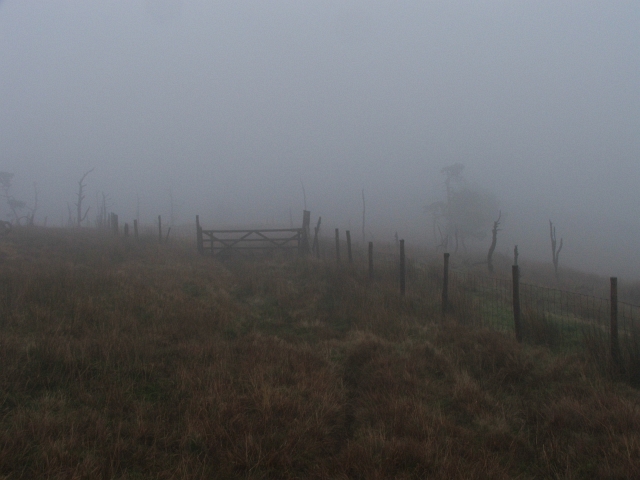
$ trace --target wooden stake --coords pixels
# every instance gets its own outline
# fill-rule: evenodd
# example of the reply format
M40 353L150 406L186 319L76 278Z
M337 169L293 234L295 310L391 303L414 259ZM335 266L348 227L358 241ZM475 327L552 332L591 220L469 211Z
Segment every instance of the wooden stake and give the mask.
M312 252L315 252L317 258L319 259L320 257L319 236L320 227L321 223L321 217L319 217L316 227L314 229L314 238L312 248Z
M406 275L405 260L405 248L404 239L401 239L399 243L400 247L400 290L401 296L405 297L406 284L405 273Z
M521 319L520 298L519 293L519 267L513 264L512 269L513 300L513 307L514 323L516 340L519 342L522 342Z
M617 281L617 277L610 277L610 305L611 309L610 316L610 343L611 357L614 368L618 371L620 371L621 363L620 350L618 332L618 300Z
M200 254L203 254L203 238L202 229L200 225L199 219L199 215L196 215L196 221L197 245L197 249Z

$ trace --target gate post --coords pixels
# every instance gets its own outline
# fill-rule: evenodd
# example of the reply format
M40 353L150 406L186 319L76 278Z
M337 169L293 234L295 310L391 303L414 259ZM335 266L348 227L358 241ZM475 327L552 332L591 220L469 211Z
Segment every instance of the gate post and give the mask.
M203 244L202 229L199 220L199 215L196 215L196 220L197 240L197 249L200 254L203 254Z
M307 210L303 210L303 223L301 233L300 243L299 248L299 253L305 255L310 252L310 245L309 241L310 233L310 218L311 212Z

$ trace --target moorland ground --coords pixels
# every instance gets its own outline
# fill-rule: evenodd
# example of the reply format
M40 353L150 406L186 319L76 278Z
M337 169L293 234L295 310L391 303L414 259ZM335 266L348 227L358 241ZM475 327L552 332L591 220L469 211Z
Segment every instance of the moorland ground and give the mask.
M556 351L515 342L511 335L466 325L463 318L440 316L440 291L413 293L401 299L393 280L368 281L363 272L307 258L273 255L258 259L221 261L198 255L191 239L158 246L149 239L115 238L97 231L23 228L0 240L0 478L335 478L640 478L640 391L611 376L584 353Z

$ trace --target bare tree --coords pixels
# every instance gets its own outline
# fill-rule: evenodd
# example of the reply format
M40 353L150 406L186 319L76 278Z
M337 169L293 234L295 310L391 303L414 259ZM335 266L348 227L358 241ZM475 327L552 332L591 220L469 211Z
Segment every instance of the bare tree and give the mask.
M11 221L17 225L19 225L24 216L20 215L19 211L26 207L26 202L16 199L10 192L11 184L14 174L7 172L0 172L0 188L2 191L2 195L11 211Z
M37 185L34 181L33 185L34 189L34 204L32 208L28 208L29 212L27 215L27 223L30 227L34 225L34 219L38 206L38 192Z
M550 234L552 250L552 257L554 268L556 278L558 275L558 268L559 254L562 248L563 244L563 239L561 238L559 246L556 251L556 230L551 220L549 220L550 228Z
M82 223L85 219L87 215L90 208L89 206L82 214L82 203L85 197L84 190L86 186L84 183L85 178L95 169L93 168L88 171L84 173L80 180L78 182L77 202L75 204L77 212L76 219L76 225L79 229Z
M437 243L437 249L443 248L445 251L447 247L447 242L448 238L443 235L440 223L441 219L446 216L446 206L444 202L439 202L434 202L425 207L425 212L432 215L433 226L433 230L434 242L438 242L438 234L437 236L436 231L439 233L440 243Z
M494 270L492 262L492 256L495 250L497 242L497 233L500 229L498 228L500 223L501 216L501 212L500 210L498 219L494 222L492 232L492 242L489 250L487 260L489 272L493 272Z
M485 237L498 204L494 195L489 192L477 187L468 186L462 174L464 167L460 162L440 170L445 176L444 182L446 197L443 201L437 201L428 205L425 210L432 216L434 237L440 232L440 242L437 248L448 250L453 247L456 253L460 244L466 253L466 240L471 239L481 240Z

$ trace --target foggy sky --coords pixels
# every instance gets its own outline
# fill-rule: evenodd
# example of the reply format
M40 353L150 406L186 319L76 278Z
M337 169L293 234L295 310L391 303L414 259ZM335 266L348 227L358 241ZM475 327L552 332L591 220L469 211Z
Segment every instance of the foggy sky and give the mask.
M119 0L110 2L6 0L0 2L0 170L14 172L14 195L31 203L33 181L39 186L41 206L35 221L57 224L66 216L82 173L96 167L87 178L87 199L94 219L97 193L106 192L120 218L134 217L139 194L143 221L169 213L169 190L174 197L180 222L192 222L196 213L208 224L289 223L289 208L298 224L303 206L302 181L314 221L320 214L327 229L361 228L361 189L366 191L368 224L377 241L389 241L395 231L412 243L433 241L424 205L443 197L441 167L461 161L467 181L495 193L505 218L497 251L507 254L519 243L521 258L549 258L548 220L552 218L565 242L560 263L609 275L640 276L640 2L489 1L485 2L268 1Z

